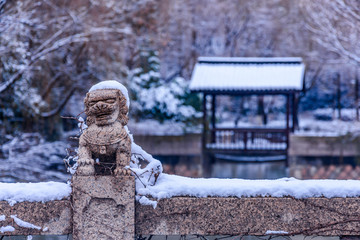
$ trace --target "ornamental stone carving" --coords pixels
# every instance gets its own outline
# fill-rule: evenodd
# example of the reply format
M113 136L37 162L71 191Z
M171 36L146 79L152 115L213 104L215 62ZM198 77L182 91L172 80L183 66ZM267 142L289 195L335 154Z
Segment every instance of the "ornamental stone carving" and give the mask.
M131 140L124 126L126 126L128 121L128 106L127 99L121 90L115 88L113 89L104 89L90 90L87 94L84 100L85 108L85 112L87 116L86 122L88 126L80 137L79 144L79 152L78 167L76 173L78 175L109 175L113 174L120 175L130 175L130 170L123 168L129 165L131 153ZM118 84L123 87L119 82Z

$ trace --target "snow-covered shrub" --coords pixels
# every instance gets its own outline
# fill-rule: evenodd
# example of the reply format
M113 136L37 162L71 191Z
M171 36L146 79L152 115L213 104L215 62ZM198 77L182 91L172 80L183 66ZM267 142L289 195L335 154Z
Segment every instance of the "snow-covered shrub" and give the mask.
M200 106L197 96L191 95L188 87L188 83L181 77L176 77L172 78L167 81L161 78L159 71L160 69L160 63L156 51L142 51L140 54L139 63L139 67L132 70L130 74L130 89L132 97L132 102L131 113L137 120L149 118L158 120L162 122L166 120L171 120L187 122L199 117L196 105Z
M352 121L356 120L356 109L350 108L345 108L341 109L341 117L339 117L339 113L337 109L327 108L319 108L321 109L317 109L313 112L314 118L318 120L329 121L336 119L339 119L343 121Z
M331 121L333 118L334 113L333 109L329 108L322 108L320 109L316 109L313 113L315 119L320 120L327 121Z
M64 173L64 168L63 159L67 145L65 142L58 141L52 142L48 142L38 133L22 133L0 146L0 159L2 163L0 166L0 171L2 174L0 177L0 181L5 182L28 181L32 182L45 181L65 181L69 179L69 175Z

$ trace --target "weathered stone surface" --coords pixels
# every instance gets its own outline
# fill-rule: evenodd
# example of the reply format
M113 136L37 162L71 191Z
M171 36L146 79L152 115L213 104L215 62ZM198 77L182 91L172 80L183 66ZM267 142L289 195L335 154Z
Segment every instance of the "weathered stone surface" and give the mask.
M133 239L135 232L135 181L133 176L122 177L108 176L74 176L72 180L73 191L72 195L73 199L73 240L102 239Z
M284 231L291 235L296 235L300 234L309 235L335 236L346 235L360 235L360 198L311 198L305 199L283 198L202 198L178 197L177 198L163 199L159 201L156 210L149 206L136 205L136 234L163 235L181 235L190 234L213 235L265 235L267 230L274 231Z
M11 207L6 201L0 201L0 215L5 215L5 221L0 221L0 226L11 226L15 228L15 231L2 233L4 235L59 235L70 234L72 231L72 213L71 202L68 200L61 200L57 201L51 201L43 203L39 202L24 202L18 203ZM34 225L41 229L23 227L18 225L10 215L16 215L17 218Z
M88 127L79 138L79 153L77 175L95 175L93 174L110 175L113 173L123 175L130 175L131 171L123 167L130 165L131 141L129 136L124 127L128 121L127 112L128 114L128 105L127 100L123 93L118 89L100 89L88 92L84 101ZM112 80L113 83L122 85ZM98 160L96 165L94 159Z

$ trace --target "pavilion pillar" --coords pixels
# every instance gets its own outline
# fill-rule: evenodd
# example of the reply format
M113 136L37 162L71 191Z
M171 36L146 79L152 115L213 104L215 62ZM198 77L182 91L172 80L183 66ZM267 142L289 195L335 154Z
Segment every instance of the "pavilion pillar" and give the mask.
M295 130L298 126L298 110L297 107L298 109L298 104L297 100L298 102L297 96L294 92L292 95L292 127L291 132L294 132Z
M288 155L289 143L290 127L290 94L287 94L286 97L287 98L286 101L286 164L285 162L287 168L288 166Z
M201 165L201 175L204 177L209 177L211 174L210 155L207 150L206 148L208 132L209 131L207 115L207 95L205 92L203 95L203 104L202 108L203 112L203 127L202 142L202 146Z
M211 124L212 128L211 135L211 142L214 143L215 143L215 136L216 120L216 95L212 95L212 109Z
M288 132L290 128L290 94L287 94L286 97L287 98L286 101L286 128Z
M205 92L203 95L203 104L202 108L203 112L203 126L202 143L202 149L204 150L206 147L206 143L207 129L208 131L207 126L207 106L206 101L207 95Z

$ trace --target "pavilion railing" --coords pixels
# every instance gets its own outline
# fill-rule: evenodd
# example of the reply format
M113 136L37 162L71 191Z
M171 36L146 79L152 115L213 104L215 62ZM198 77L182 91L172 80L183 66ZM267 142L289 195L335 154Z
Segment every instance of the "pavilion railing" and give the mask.
M210 136L207 137L206 149L236 149L244 151L255 151L260 150L264 151L269 150L287 150L288 146L288 129L260 128L215 128L209 130Z

